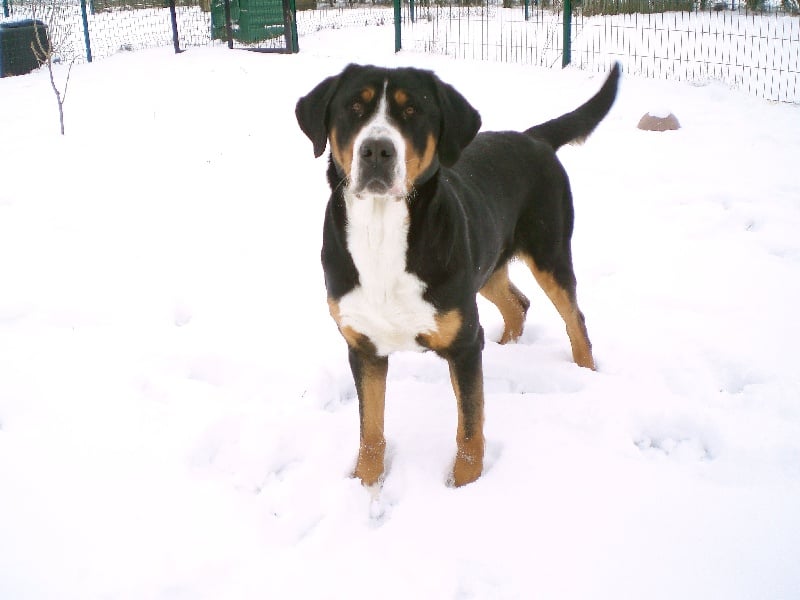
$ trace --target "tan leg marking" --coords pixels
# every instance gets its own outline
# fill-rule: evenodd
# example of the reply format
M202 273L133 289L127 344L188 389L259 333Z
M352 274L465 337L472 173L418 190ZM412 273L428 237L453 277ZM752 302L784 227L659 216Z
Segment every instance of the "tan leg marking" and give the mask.
M473 399L465 399L462 395L461 387L458 383L452 361L448 361L452 385L455 393L458 405L457 451L453 469L453 482L456 487L460 487L478 479L483 471L483 463L485 442L483 432L484 415L483 410L483 378L480 370L476 375L475 380L472 386ZM474 401L475 408L473 416L473 422L468 424L464 414L464 401Z
M591 344L583 318L576 301L555 279L552 274L539 269L532 258L528 256L521 256L530 269L538 283L546 293L564 321L570 341L574 360L579 366L595 370L595 363L592 355Z
M374 356L374 347L367 337L348 326L342 326L338 301L328 298L328 304L330 313L349 347L358 354L359 366L359 376L355 382L359 399L360 429L360 446L354 476L360 479L365 486L375 484L383 473L385 449L384 423L386 381L388 370L388 358Z
M514 285L510 280L508 274L508 266L507 264L495 271L479 293L498 307L505 325L500 344L516 341L522 334L529 302L527 298Z
M360 409L361 427L360 446L354 476L360 479L364 485L371 485L376 484L384 471L384 460L386 443L384 435L384 421L386 382L388 367L388 361L385 357L372 360L364 360L362 365L361 382L356 382L360 389Z
M461 328L462 324L462 320L461 313L456 309L444 313L435 315L436 331L429 333L420 334L417 339L420 344L437 352L445 350L453 343Z

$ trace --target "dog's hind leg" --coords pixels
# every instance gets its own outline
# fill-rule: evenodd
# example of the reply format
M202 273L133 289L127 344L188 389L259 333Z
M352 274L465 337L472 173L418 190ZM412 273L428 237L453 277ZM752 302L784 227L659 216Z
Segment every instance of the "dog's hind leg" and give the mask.
M504 330L501 338L500 345L515 341L522 335L527 311L530 305L528 298L510 281L508 273L508 263L497 269L480 291L481 295L494 304L499 310L504 321Z
M541 269L532 257L527 255L520 255L533 274L536 280L554 305L565 323L572 349L573 358L576 364L594 370L595 364L592 353L591 343L589 339L584 317L577 304L575 275L569 258L559 262L558 266L552 271Z

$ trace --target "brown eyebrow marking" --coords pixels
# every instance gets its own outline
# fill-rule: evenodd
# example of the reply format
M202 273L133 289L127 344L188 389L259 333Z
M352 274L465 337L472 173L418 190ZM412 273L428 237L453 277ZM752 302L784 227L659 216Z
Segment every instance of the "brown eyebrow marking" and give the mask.
M409 98L408 93L401 89L397 89L394 94L394 98L398 105L403 106L408 102Z
M374 98L375 94L375 89L371 87L368 87L363 89L360 95L364 102L370 102Z

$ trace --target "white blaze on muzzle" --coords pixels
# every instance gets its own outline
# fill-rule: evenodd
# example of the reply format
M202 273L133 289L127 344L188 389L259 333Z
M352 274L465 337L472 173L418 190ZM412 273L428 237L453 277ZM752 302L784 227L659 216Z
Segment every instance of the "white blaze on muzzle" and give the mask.
M379 105L375 113L359 132L354 141L349 190L353 194L359 197L363 195L378 196L403 197L407 195L406 182L406 145L403 136L388 114L387 82L385 82Z

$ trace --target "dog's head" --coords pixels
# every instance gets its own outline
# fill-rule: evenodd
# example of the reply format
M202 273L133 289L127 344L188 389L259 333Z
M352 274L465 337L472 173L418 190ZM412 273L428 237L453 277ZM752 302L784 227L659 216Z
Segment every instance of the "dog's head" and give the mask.
M297 102L296 115L300 127L313 143L315 156L320 157L330 140L331 157L340 175L346 179L348 190L357 196L363 194L404 197L416 186L429 179L441 165L451 166L478 132L481 122L479 114L462 95L431 72L412 68L389 69L370 66L349 65L341 74L326 79Z

